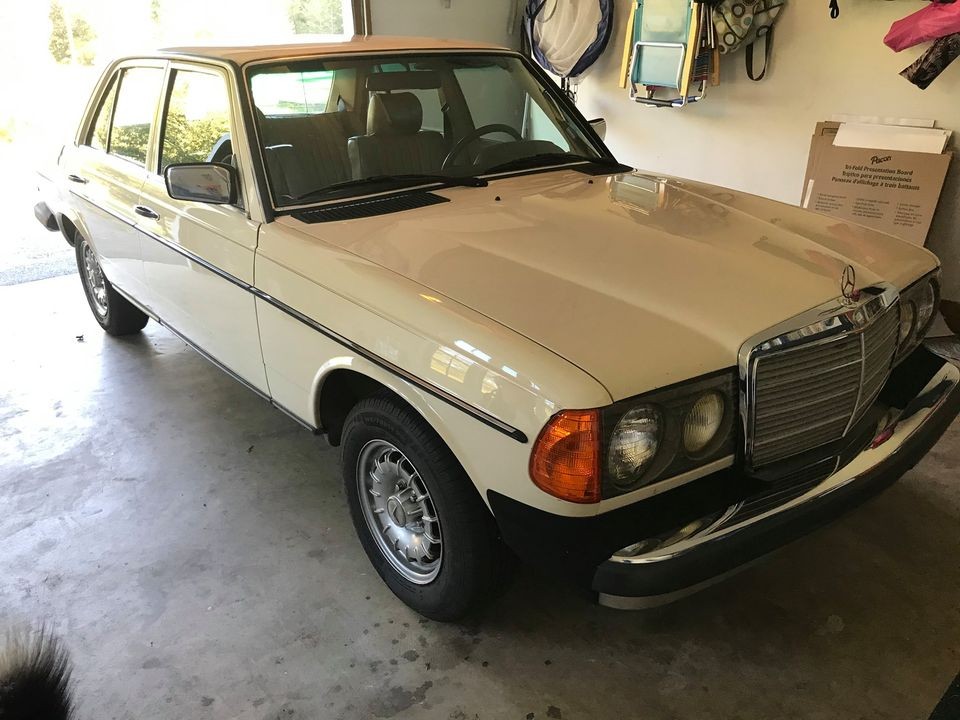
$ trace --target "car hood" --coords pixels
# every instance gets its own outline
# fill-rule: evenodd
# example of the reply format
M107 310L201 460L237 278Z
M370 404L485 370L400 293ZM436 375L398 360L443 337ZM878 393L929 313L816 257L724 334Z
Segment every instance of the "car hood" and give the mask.
M451 201L416 210L341 222L306 224L288 217L281 219L307 233L411 279L438 296L461 303L545 347L595 377L616 400L735 364L743 342L768 328L840 295L840 277L847 263L855 266L858 288L886 280L901 288L937 265L935 257L923 249L866 228L765 199L708 185L635 173L595 178L571 170L494 180L487 188L454 188L436 192Z

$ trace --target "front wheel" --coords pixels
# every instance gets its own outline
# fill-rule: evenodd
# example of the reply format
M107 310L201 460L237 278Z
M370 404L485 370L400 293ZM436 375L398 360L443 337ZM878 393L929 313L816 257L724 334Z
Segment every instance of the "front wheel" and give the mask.
M354 526L371 563L389 588L407 605L428 618L444 621L459 620L487 596L494 585L498 554L501 550L494 522L466 473L443 442L414 411L386 393L359 402L345 421L342 439L342 471Z
M119 336L137 333L145 327L149 317L133 305L116 291L104 275L94 251L86 239L77 237L75 247L77 264L81 280L88 303L98 323L110 335Z

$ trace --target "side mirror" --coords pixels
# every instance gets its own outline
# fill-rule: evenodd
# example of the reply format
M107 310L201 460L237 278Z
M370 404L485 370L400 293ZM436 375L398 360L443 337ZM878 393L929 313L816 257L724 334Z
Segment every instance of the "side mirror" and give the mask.
M597 118L589 121L589 123L601 140L605 140L605 138L607 127L607 121L603 118Z
M168 194L174 199L215 204L234 204L237 199L237 173L233 166L220 163L193 163L189 164L172 164L165 169L164 176Z

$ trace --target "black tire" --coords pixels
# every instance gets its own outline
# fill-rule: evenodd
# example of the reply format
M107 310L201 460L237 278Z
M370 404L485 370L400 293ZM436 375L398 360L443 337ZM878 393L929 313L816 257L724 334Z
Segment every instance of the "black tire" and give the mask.
M111 336L122 336L138 333L143 329L148 321L149 317L132 304L116 291L99 267L99 262L94 251L85 238L77 237L75 244L76 261L83 289L92 313L102 328ZM95 264L94 274L99 273L99 278L103 284L100 299L97 298L91 275L86 266L85 256L89 250L91 263Z
M350 412L345 422L342 435L342 472L353 523L365 552L379 575L395 595L418 613L438 621L458 621L489 597L495 585L503 549L493 519L471 481L450 450L418 414L391 394L385 393L360 401ZM361 473L358 467L363 449L384 442L389 443L409 459L426 489L438 519L442 542L437 575L428 582L412 582L399 571L375 538L360 498Z

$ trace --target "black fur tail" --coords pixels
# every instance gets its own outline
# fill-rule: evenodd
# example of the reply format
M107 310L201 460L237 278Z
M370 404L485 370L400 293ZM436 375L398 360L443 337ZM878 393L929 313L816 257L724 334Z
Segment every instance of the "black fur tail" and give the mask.
M71 696L71 664L68 654L59 641L42 628L37 632L27 636L10 635L7 639L7 646L0 651L0 720L69 720L74 717Z

